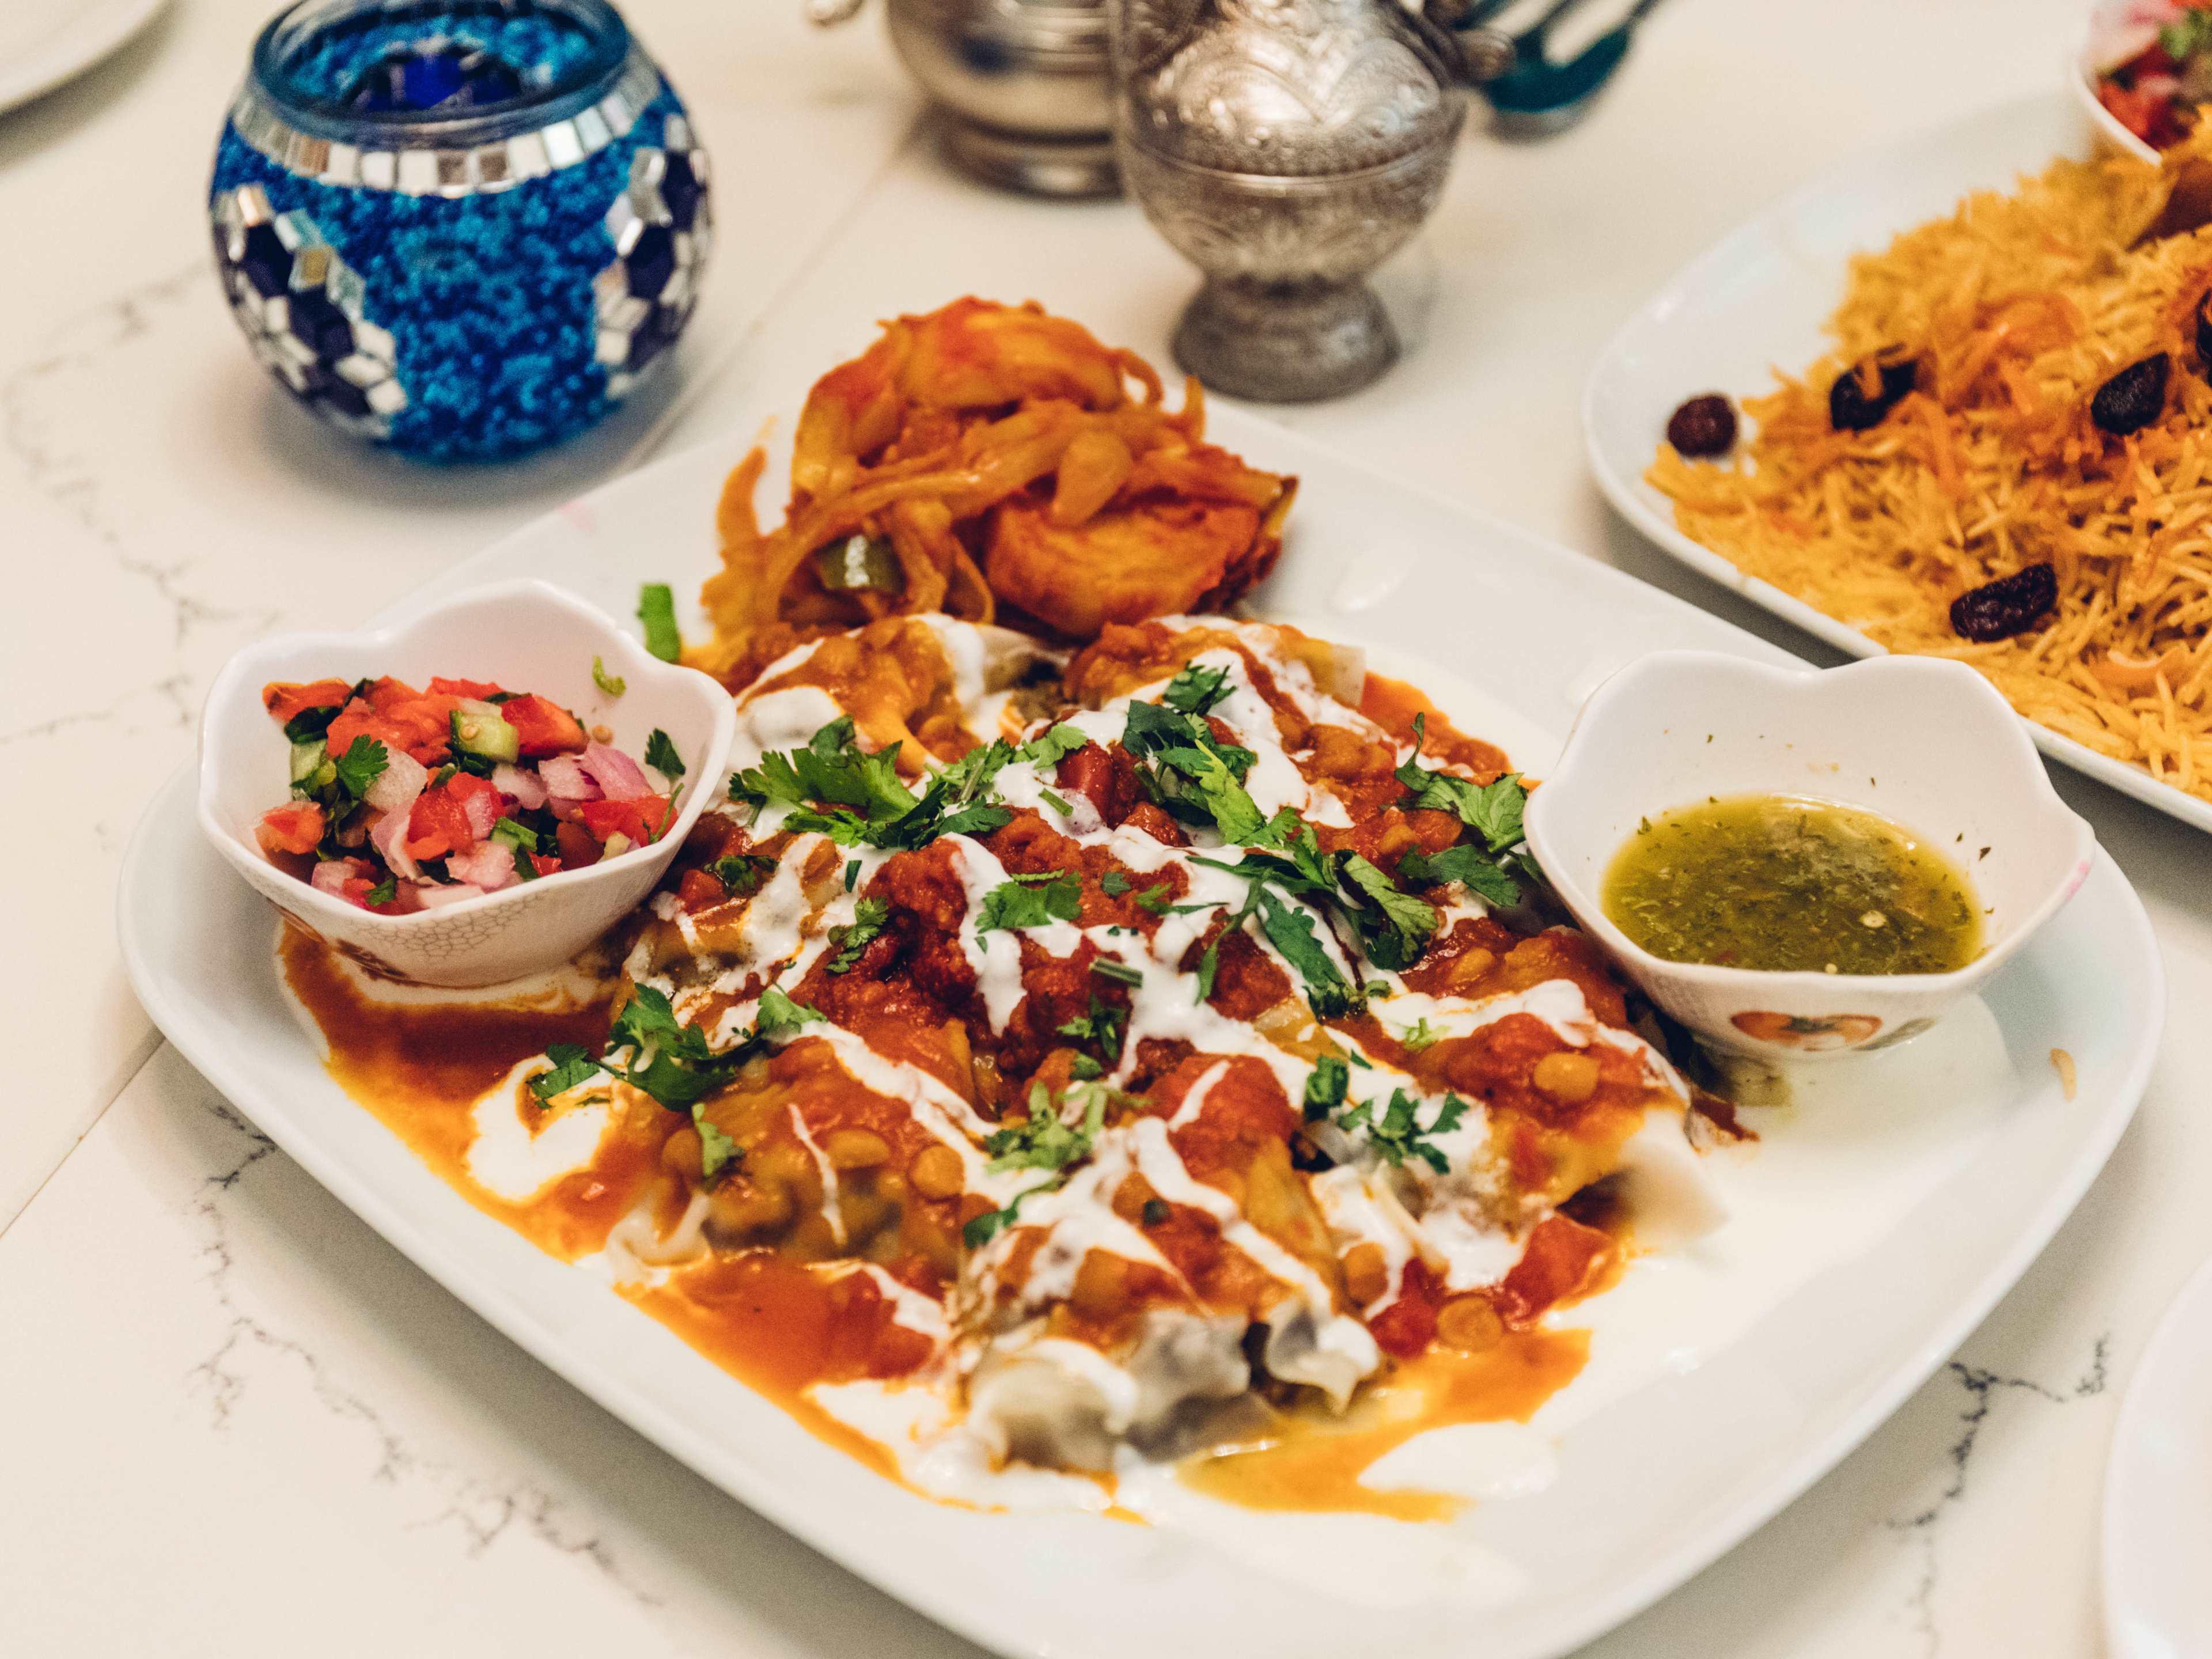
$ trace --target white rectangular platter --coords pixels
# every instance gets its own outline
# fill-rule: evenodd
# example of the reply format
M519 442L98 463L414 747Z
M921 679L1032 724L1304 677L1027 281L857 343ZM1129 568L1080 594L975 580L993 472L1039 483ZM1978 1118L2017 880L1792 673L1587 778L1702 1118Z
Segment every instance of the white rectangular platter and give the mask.
M1884 648L1865 635L1737 567L1676 528L1671 502L1644 478L1672 411L1688 396L1717 389L1738 398L1771 391L1775 368L1795 371L1828 348L1821 325L1842 298L1850 255L1884 248L1896 234L1948 213L1963 196L1978 190L2007 188L2061 155L2089 155L2094 140L2080 109L2057 92L1994 109L1844 162L1729 235L1672 279L1613 337L1591 371L1583 399L1585 439L1596 481L1613 504L1639 531L1680 562L1853 657L1884 655ZM2046 755L2197 828L2212 831L2212 805L2057 732L2031 723L2033 738Z
M1711 1560L1838 1462L1942 1361L2027 1266L2092 1180L2134 1109L2155 1048L2164 990L2142 908L2110 859L1986 1000L1871 1064L1892 1067L1856 1102L1815 1096L1762 1119L1764 1140L1723 1172L1737 1221L1679 1260L1639 1261L1618 1289L1561 1317L1595 1329L1590 1369L1536 1417L1552 1477L1537 1491L1423 1528L1358 1516L1280 1516L1206 1534L1060 1513L982 1513L928 1504L828 1446L605 1287L474 1210L332 1084L281 989L272 959L274 915L200 843L181 776L155 801L129 854L120 897L124 947L139 996L176 1045L302 1166L471 1308L617 1415L762 1514L929 1616L1002 1653L1092 1659L1147 1651L1203 1652L1224 1659L1312 1659L1370 1650L1518 1659L1565 1651L1626 1618ZM1420 678L1455 716L1540 771L1585 694L1617 665L1656 647L1706 647L1786 662L1774 647L1607 568L1407 489L1253 417L1217 411L1211 437L1303 481L1289 550L1255 608L1375 648L1377 666ZM401 603L396 618L442 593L525 574L550 580L627 618L641 580L668 580L687 592L713 562L713 506L738 441L674 456L561 509ZM2074 1056L2081 1091L2065 1100L2047 1056L2057 1047Z

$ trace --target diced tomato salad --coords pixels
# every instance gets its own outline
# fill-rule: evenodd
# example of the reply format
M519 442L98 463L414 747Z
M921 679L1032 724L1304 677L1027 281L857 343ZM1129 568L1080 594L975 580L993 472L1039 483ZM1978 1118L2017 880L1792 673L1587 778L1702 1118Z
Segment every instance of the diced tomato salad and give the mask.
M2100 25L2091 51L2109 65L2098 75L2096 92L2103 106L2136 136L2161 151L2180 143L2194 129L2202 106L2212 101L2212 0L2138 0L2110 22Z
M511 692L491 682L438 676L422 690L389 676L351 683L335 679L264 686L264 705L291 740L291 799L264 813L255 834L265 855L325 893L379 913L406 915L596 863L658 841L673 821L685 768L667 733L653 730L642 762L594 738L574 713L538 694Z

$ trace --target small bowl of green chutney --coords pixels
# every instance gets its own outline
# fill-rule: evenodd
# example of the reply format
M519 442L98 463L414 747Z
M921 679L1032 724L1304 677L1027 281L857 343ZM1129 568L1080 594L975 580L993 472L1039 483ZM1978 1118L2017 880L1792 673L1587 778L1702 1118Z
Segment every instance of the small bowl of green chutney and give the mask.
M1529 798L1528 846L1566 905L1658 1006L1717 1048L1765 1059L1843 1055L1905 1041L1981 988L2081 884L2095 849L2091 828L2060 800L2017 716L1984 678L1962 664L1929 658L1883 658L1825 672L1781 668L1713 653L1650 654L1611 678L1585 702L1557 769Z

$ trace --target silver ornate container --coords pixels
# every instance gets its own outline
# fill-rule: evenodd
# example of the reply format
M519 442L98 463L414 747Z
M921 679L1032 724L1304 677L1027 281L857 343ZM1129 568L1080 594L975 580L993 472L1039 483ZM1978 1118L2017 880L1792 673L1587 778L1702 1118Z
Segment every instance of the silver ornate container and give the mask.
M1111 195L1119 190L1111 134L1111 100L1103 0L884 0L890 37L906 66L945 113L944 144L956 164L988 182L1030 193L1061 197ZM865 0L809 0L810 14L817 23L836 23L856 15Z
M1232 396L1273 402L1309 401L1342 395L1372 382L1395 362L1400 346L1388 315L1364 277L1410 238L1436 204L1464 117L1457 52L1391 0L1108 0L1116 86L1115 138L1125 183L1154 224L1207 278L1180 322L1173 345L1179 362L1208 386Z

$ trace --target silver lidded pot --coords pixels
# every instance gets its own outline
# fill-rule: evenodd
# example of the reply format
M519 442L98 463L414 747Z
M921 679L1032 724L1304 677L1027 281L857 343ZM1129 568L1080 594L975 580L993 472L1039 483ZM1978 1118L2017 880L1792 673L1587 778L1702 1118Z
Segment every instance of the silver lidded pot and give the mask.
M1206 276L1174 336L1176 358L1208 386L1231 396L1270 402L1310 401L1344 395L1374 381L1397 359L1398 337L1365 276L1413 235L1437 202L1464 116L1462 56L1449 38L1390 0L1107 0L1116 87L1115 141L1125 185L1158 230Z
M957 166L989 183L1030 193L1059 197L1110 195L1119 190L1111 134L1111 101L1104 0L884 0L890 36L902 60L945 113L944 145ZM866 0L807 0L809 15L819 25L842 22L858 14Z

